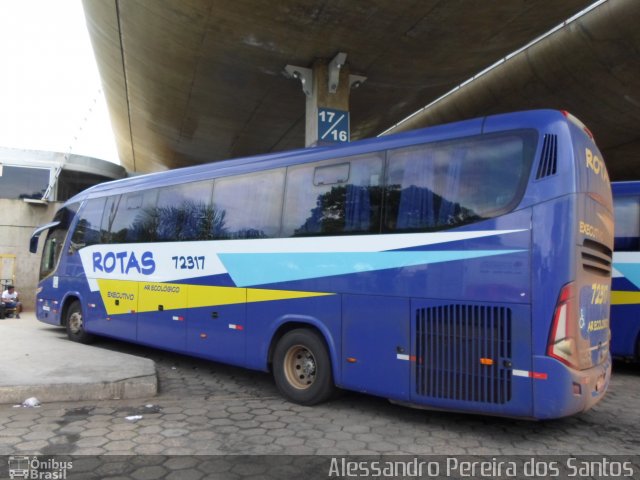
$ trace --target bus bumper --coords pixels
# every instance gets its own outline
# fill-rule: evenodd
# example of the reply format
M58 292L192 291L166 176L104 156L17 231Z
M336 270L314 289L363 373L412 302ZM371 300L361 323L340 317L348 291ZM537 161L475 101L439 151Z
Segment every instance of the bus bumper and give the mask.
M59 303L53 300L46 299L38 297L36 300L36 318L41 322L53 325L60 326L60 320L61 318L59 310Z
M610 354L606 360L599 365L586 370L575 370L550 357L535 356L533 361L534 365L534 371L547 373L546 379L541 380L533 379L533 397L534 417L538 419L546 419L564 417L590 409L603 398L608 388L611 377L612 364Z

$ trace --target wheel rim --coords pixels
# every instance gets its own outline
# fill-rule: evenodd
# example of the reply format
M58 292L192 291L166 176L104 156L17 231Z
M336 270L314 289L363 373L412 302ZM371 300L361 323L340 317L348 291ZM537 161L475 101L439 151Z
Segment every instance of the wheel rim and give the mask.
M70 315L68 322L70 330L73 334L77 334L81 332L83 324L81 312L75 312Z
M289 384L295 388L303 390L311 387L315 381L316 377L316 361L312 351L301 345L296 345L289 348L284 357L284 370L285 376Z

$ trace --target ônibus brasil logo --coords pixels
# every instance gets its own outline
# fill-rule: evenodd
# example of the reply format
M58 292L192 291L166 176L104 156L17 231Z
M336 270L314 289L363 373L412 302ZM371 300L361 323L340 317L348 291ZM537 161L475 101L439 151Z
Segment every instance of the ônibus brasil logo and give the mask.
M62 461L52 458L40 459L36 456L10 456L8 459L8 467L10 479L18 479L51 480L63 480L67 478L67 470L72 469L72 462L68 461Z

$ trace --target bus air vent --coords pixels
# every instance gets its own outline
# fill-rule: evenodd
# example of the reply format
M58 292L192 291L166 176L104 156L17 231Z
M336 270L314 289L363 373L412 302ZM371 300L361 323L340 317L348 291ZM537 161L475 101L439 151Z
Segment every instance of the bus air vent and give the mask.
M544 137L542 151L536 175L536 179L540 179L546 177L557 174L557 135L551 134L545 134Z
M596 241L588 239L585 239L581 249L582 265L584 270L602 276L609 276L611 273L612 251L606 246Z
M422 396L443 399L500 404L510 402L512 393L511 352L511 326L512 312L510 308L494 306L465 304L450 304L416 309L416 394Z

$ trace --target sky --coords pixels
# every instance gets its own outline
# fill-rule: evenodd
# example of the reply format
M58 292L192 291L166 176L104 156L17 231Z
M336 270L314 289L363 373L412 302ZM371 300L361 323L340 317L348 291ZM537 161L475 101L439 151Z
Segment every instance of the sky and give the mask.
M63 152L84 155L119 163L110 122L80 0L0 0L0 147L6 147Z

